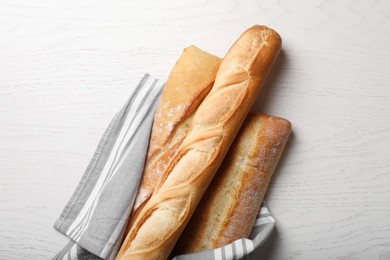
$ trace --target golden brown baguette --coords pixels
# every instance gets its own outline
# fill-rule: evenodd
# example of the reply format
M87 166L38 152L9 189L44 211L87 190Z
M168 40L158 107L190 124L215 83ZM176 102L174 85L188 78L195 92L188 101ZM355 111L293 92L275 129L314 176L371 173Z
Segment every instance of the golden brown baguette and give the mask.
M169 161L184 138L187 133L195 111L206 96L210 91L215 79L216 73L219 67L221 60L220 58L203 51L194 46L188 46L183 52L172 69L163 90L160 102L155 114L149 146L143 175L135 201L130 219L128 222L126 234L142 208L149 199L158 183Z
M247 238L250 234L270 180L282 152L291 130L291 125L289 121L282 118L260 113L250 113L245 121L221 166L201 200L186 228L175 246L174 255L190 253L217 248L228 244L240 238Z
M171 160L152 196L141 211L125 240L117 257L119 259L166 259L170 253L210 182L214 176L258 94L264 81L277 57L281 46L281 37L274 31L264 26L253 26L243 33L227 53L220 65L213 88L197 110L192 121L189 132Z

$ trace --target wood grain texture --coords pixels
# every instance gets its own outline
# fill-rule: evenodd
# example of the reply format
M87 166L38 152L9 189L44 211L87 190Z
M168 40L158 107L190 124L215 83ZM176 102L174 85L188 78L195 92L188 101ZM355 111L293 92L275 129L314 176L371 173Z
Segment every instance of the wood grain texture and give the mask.
M229 1L215 0L175 1L73 0L67 1L31 0L0 0L0 254L0 259L49 259L68 241L51 227L76 186L106 126L125 101L131 88L146 71L164 80L184 47L192 44L221 57L243 30L254 24L268 25L278 31L283 39L283 52L253 109L289 119L293 125L293 133L271 183L266 200L277 221L277 229L265 247L253 254L253 259L305 259L390 259L390 162L388 149L390 141L390 2L385 0L349 1Z

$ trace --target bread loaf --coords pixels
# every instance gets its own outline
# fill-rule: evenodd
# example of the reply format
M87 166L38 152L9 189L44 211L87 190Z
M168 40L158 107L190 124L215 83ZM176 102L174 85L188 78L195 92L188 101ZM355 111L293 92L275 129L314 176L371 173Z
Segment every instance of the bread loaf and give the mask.
M156 188L152 196L141 211L128 234L118 254L120 259L166 259L170 253L210 182L214 176L258 94L264 81L277 57L281 46L281 37L274 31L264 26L253 26L243 33L230 49L222 61L218 70L215 83L211 91L199 107L194 116L188 133L168 165L159 184Z
M194 113L203 100L210 91L214 81L221 59L215 56L201 50L194 46L188 46L183 52L172 69L163 90L159 105L154 118L150 141L144 171L132 211L130 219L128 222L126 234L142 208L149 199L158 183L169 161L186 135Z
M240 238L247 238L250 234L261 205L266 190L274 170L282 152L291 130L291 123L285 119L260 113L250 113L246 119L227 155L198 206L175 247L174 255L190 253L217 248L228 244Z

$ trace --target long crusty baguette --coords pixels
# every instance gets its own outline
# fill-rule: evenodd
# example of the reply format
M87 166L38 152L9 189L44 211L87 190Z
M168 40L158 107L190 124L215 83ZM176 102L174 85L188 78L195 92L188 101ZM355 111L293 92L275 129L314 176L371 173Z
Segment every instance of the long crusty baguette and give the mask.
M184 49L184 50L172 69L163 90L160 102L155 114L147 156L143 175L128 224L126 234L134 221L145 204L149 199L158 183L169 161L183 140L187 132L195 111L206 96L210 91L215 80L215 77L221 61L220 58L203 51L194 46L190 46Z
M176 255L217 248L228 244L240 238L247 238L251 231L273 172L278 162L291 130L291 123L285 119L260 113L250 113L245 121L221 166L201 200L186 228L175 246L174 254Z
M265 79L277 57L281 47L281 37L274 31L264 26L253 26L243 33L227 53L220 65L213 88L195 113L189 132L171 160L166 170L163 174L162 180L132 226L121 248L117 258L122 259L166 259L170 253L210 182L214 176L257 96Z

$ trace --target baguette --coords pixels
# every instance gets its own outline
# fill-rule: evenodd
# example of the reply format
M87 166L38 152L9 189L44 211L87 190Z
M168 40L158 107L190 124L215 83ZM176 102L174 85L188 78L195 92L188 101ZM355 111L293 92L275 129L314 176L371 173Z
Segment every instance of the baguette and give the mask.
M137 217L142 208L149 199L160 180L162 175L168 163L187 133L195 111L211 89L221 60L220 58L203 51L192 45L184 49L184 50L172 69L163 90L160 102L154 118L149 146L143 175L135 200L131 215L126 228L126 234Z
M291 123L285 119L260 113L250 113L246 119L235 140L216 175L199 204L175 247L174 255L190 253L217 248L228 244L240 238L247 238L250 234L270 180L282 152L291 130Z
M221 62L212 90L201 104L195 114L188 133L165 170L162 178L149 201L145 205L128 234L119 252L120 259L166 259L170 253L210 182L214 176L258 94L264 81L277 57L281 46L281 37L274 31L264 26L253 26L243 33L234 44Z

